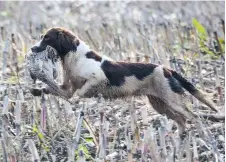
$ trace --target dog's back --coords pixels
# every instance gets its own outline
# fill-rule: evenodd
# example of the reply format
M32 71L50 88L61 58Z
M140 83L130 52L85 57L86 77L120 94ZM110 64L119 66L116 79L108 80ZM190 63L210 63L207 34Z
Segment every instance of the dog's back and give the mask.
M117 62L106 60L102 63L101 67L107 79L103 81L96 86L92 87L85 96L88 97L97 96L97 92L102 93L105 98L115 98L132 96L149 95L153 95L159 97L164 97L165 94L171 93L180 94L184 93L183 89L179 82L173 77L170 71L161 66L153 64L136 63ZM171 95L169 96L165 96L167 101Z

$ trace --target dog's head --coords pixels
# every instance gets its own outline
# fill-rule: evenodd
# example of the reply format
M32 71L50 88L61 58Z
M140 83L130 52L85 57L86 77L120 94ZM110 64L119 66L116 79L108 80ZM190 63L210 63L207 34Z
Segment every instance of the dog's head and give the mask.
M66 54L71 51L76 51L79 44L79 39L71 32L65 29L61 28L50 28L46 33L41 36L41 40L36 45L31 48L32 52L39 53L37 52L41 52L45 50L47 46L51 46L53 48L57 51L57 54L62 60Z

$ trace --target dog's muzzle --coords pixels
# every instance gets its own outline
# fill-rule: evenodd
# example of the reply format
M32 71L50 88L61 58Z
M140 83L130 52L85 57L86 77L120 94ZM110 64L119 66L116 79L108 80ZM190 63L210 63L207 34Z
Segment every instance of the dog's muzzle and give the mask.
M42 42L42 40L38 42L31 48L31 51L34 53L39 53L45 51L47 49L47 45L43 45ZM42 45L41 46L41 44L42 44Z

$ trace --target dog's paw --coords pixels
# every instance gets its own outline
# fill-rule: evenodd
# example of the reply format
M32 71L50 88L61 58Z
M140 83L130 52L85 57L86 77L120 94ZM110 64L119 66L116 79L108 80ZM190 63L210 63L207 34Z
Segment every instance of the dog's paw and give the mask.
M48 94L49 94L49 91L45 88L39 89L34 88L30 89L30 91L33 96L40 96L43 94L41 93Z
M31 94L34 96L41 96L42 94L42 89L37 89L34 88L30 89Z
M80 89L78 89L76 93L79 97L83 97L85 93Z

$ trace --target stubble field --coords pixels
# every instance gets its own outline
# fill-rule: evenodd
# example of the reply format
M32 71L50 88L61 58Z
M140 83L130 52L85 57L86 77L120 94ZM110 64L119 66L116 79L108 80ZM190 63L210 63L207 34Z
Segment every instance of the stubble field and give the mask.
M101 99L79 99L76 103L72 105L57 97L46 95L42 97L33 97L28 90L32 87L41 87L45 85L39 81L35 86L31 80L25 65L25 56L30 47L38 41L41 34L51 27L59 26L67 28L74 32L92 48L102 54L107 55L116 60L135 62L148 62L162 64L177 71L202 90L215 102L219 109L219 113L214 115L220 118L224 116L225 108L225 41L224 28L225 11L224 2L147 2L143 1L119 2L90 1L86 2L77 1L71 2L8 2L0 1L0 104L1 108L0 127L0 138L1 142L0 155L0 161L5 162L24 161L22 162L39 161L61 162L71 161L127 161L180 162L185 161L190 162L225 161L225 121L211 121L201 118L202 124L200 128L195 128L193 124L187 124L187 135L181 140L178 134L176 123L159 114L153 110L146 97L138 97L109 101ZM199 114L214 114L207 107L191 96L187 96L187 104L190 109ZM103 115L103 121L99 120ZM57 79L60 83L62 78Z

